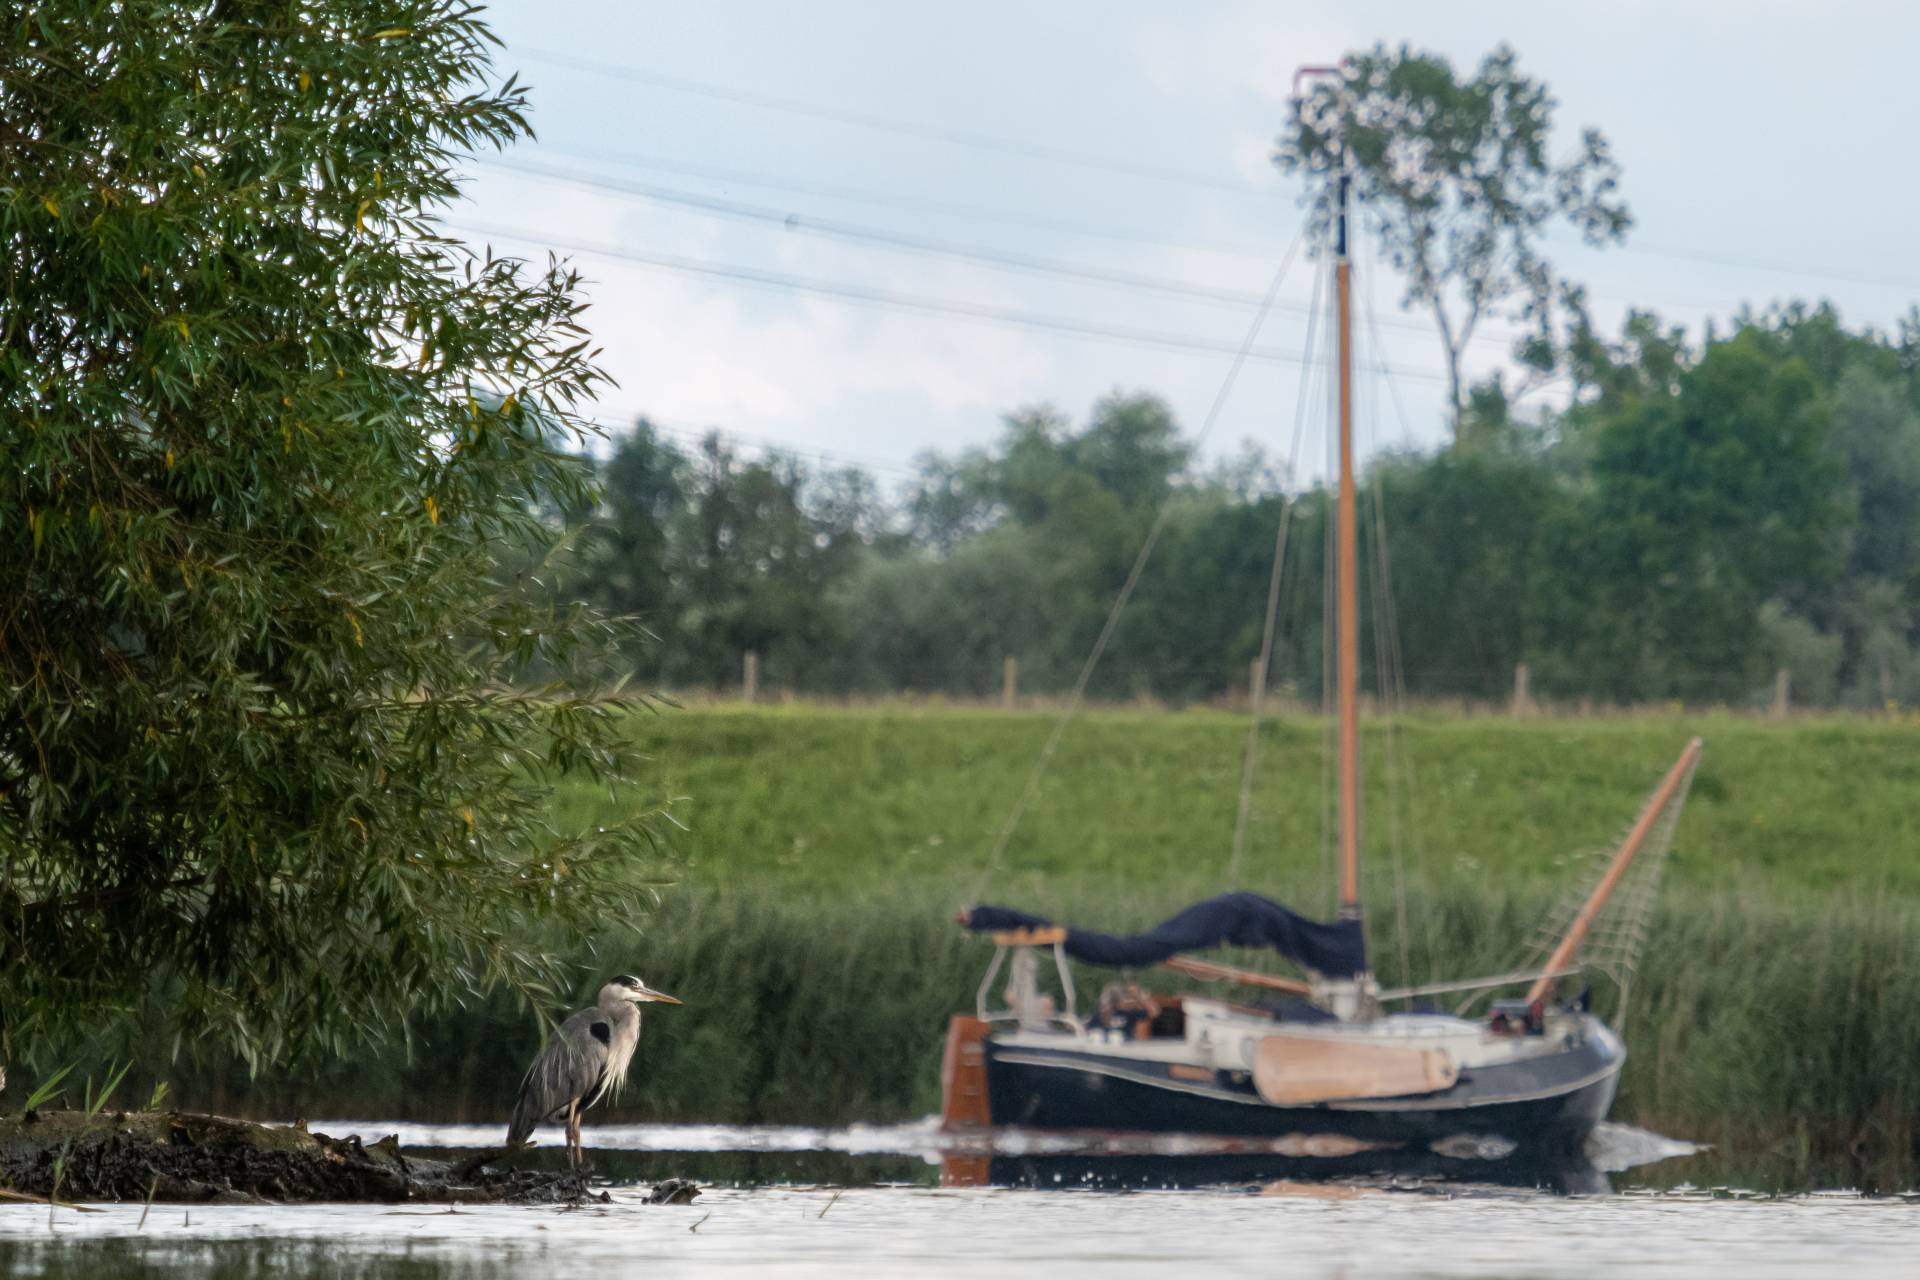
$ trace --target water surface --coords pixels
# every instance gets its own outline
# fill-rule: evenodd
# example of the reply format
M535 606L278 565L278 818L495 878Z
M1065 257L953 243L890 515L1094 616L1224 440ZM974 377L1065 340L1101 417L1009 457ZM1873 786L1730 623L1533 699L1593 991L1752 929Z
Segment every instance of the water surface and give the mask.
M1912 1274L1920 1204L1835 1193L1781 1197L1692 1189L1561 1196L1511 1180L1399 1175L1272 1183L1226 1180L1199 1190L1098 1191L1066 1179L1014 1188L941 1186L957 1152L929 1124L834 1130L659 1126L589 1130L597 1169L623 1181L607 1187L610 1202L577 1208L350 1206L105 1206L91 1214L21 1205L0 1208L0 1272L24 1276L361 1276L431 1280L547 1275L935 1277L1041 1273L1051 1280L1274 1272L1310 1277L1458 1277L1723 1276L1747 1280L1845 1271L1856 1276ZM997 1158L1030 1169L1116 1161L1194 1169L1196 1159L1296 1160L1289 1152L1224 1152L1176 1144L1175 1150L1099 1149L1035 1137ZM468 1147L498 1141L496 1129L314 1122L315 1130L374 1138L393 1131L415 1148ZM1633 1166L1687 1149L1646 1133L1609 1125L1591 1163ZM670 1173L696 1177L708 1189L691 1207L645 1204L646 1181Z

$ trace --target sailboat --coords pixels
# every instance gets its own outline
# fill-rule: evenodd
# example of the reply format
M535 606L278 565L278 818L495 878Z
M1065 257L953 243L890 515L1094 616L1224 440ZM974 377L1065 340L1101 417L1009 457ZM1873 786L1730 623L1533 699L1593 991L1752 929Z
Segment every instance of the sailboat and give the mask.
M1669 838L1702 749L1694 738L1663 777L1545 961L1530 971L1383 991L1370 965L1360 910L1360 794L1356 492L1354 478L1349 180L1337 177L1332 240L1338 344L1338 475L1336 547L1338 920L1318 923L1254 892L1233 892L1195 904L1143 934L1116 937L1006 907L976 904L959 912L960 924L991 939L996 949L971 1011L951 1018L942 1067L943 1122L948 1131L979 1134L1001 1129L1202 1135L1291 1153L1345 1159L1367 1152L1426 1148L1480 1134L1534 1154L1574 1153L1610 1110L1627 1052L1620 1036L1579 998L1563 998L1557 983L1576 972L1581 946L1642 848ZM1125 969L1153 965L1250 989L1245 1000L1151 993L1129 983L1114 983L1091 1010L1079 1009L1070 961ZM1403 1001L1452 992L1497 992L1524 992L1493 1001L1485 1016L1392 1010ZM1221 945L1270 949L1305 971L1300 979L1224 964L1194 954ZM1041 992L1040 973L1050 959L1059 997ZM1004 969L1008 979L998 1005L992 989Z

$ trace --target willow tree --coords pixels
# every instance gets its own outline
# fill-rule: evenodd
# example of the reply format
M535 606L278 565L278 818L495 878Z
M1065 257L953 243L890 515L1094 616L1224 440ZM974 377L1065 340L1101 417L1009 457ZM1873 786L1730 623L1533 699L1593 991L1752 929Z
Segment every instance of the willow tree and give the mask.
M630 918L648 822L570 833L549 825L549 788L561 773L616 779L628 765L613 705L586 685L528 690L525 671L589 672L611 633L593 614L540 603L527 575L496 571L555 541L542 512L580 506L590 479L555 435L585 429L575 412L600 381L569 272L471 252L436 230L469 149L504 146L527 133L525 91L490 70L491 35L459 0L121 0L15 8L0 38L0 753L0 1019L14 1054L76 1025L98 1026L154 990L179 1029L251 1056L341 1043L501 982L532 991L561 974L544 940Z
M1468 403L1461 358L1485 320L1505 316L1524 325L1517 356L1535 374L1554 365L1556 320L1562 311L1581 311L1581 291L1558 278L1539 244L1555 221L1566 221L1593 247L1623 241L1632 219L1618 193L1619 169L1600 131L1587 128L1564 160L1552 155L1554 100L1543 82L1520 73L1514 52L1503 44L1486 56L1470 79L1460 76L1442 55L1381 45L1343 59L1338 74L1315 82L1297 99L1274 156L1281 170L1310 178L1309 199L1323 211L1330 205L1337 174L1350 172L1362 217L1405 284L1402 306L1425 308L1433 315L1446 356L1450 407L1457 434Z

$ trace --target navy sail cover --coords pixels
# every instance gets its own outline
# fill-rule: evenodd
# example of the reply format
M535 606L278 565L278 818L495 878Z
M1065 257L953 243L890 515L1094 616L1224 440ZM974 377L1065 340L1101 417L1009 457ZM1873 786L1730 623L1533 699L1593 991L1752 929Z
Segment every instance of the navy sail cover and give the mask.
M1347 978L1366 971L1365 944L1359 920L1319 923L1299 915L1269 898L1239 890L1198 902L1141 934L1113 935L1069 927L1063 946L1067 954L1083 962L1112 967L1151 965L1180 954L1223 945L1271 948L1308 969L1331 978ZM1011 908L978 904L967 911L965 925L976 933L1051 926L1054 921Z

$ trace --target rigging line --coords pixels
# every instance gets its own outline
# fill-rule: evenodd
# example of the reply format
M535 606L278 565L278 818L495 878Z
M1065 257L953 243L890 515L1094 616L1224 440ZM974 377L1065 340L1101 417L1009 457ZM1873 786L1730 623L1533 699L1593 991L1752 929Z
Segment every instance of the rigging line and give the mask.
M1250 690L1250 716L1227 879L1228 887L1238 884L1248 829L1252 792L1259 752L1259 728L1267 684L1271 678L1273 646L1288 532L1294 504L1292 496L1283 491L1270 576L1257 674ZM1303 376L1299 381L1293 437L1287 462L1289 478L1295 472L1304 431L1311 377ZM1303 348L1307 359L1312 357L1325 272L1316 271L1309 322Z
M823 105L551 50L520 48L514 54L548 64L723 101L950 144L1166 182L1216 189L1248 197L1264 197L1280 195L1278 187L1268 187L1204 172L1101 155L939 125L902 120L892 116Z
M477 163L521 176L545 178L591 189L677 206L752 224L769 225L786 232L806 234L877 247L884 250L967 261L998 270L1041 275L1193 299L1208 304L1253 310L1264 302L1259 292L1198 284L1166 277L1086 264L799 213L790 210L645 183L597 177L561 167L490 157L476 157ZM1506 351L1522 336L1518 331L1486 327L1475 334L1469 341ZM1387 319L1385 326L1424 337L1432 337L1432 327L1414 320ZM1310 315L1309 305L1276 299L1272 308Z
M1267 348L1241 349L1231 342L1169 332L1096 324L1065 317L861 287L712 261L638 252L609 245L552 236L532 230L461 221L447 223L449 229L543 245L645 267L721 279L773 291L810 293L855 303L936 316L948 316L1003 326L1023 327L1101 341L1166 350L1170 352L1257 361L1266 364L1296 365L1299 358L1289 351ZM1444 382L1443 371L1401 366L1401 375Z
M1373 503L1376 520L1376 539L1379 575L1387 587L1379 605L1387 639L1388 665L1379 677L1384 690L1390 681L1394 696L1403 709L1407 699L1404 654L1391 587L1391 561L1384 502L1384 486L1376 483ZM1405 774L1404 803L1416 873L1425 884L1427 860L1417 799L1419 793L1417 773L1411 748L1402 749L1402 740L1391 718L1387 724L1389 759L1397 756ZM1422 914L1425 961L1430 974L1436 966L1438 951L1431 908ZM1411 423L1391 376L1383 374L1401 426L1402 439L1411 448L1414 444ZM1362 310L1376 345L1380 342L1372 294L1370 274L1361 291ZM1403 946L1411 945L1403 935Z
M1020 794L1000 828L971 895L976 900L989 883L1021 819L1037 793L1042 778L1080 706L1093 673L1176 505L1170 496L1161 503L1127 577L1113 603L1093 647L1082 666L1065 707L1058 716ZM1252 349L1267 315L1264 309L1255 315L1246 333L1240 351L1226 373L1195 439L1195 449L1209 436ZM1275 297L1308 232L1304 225L1278 266L1267 291Z
M1383 504L1384 478L1377 468L1367 492L1364 510L1372 525L1369 549L1373 558L1367 584L1372 606L1372 636L1375 652L1375 681L1379 698L1389 847L1393 879L1396 950L1401 969L1403 985L1412 985L1410 928L1401 822L1398 747L1395 718L1403 706L1393 682L1389 646L1393 623L1390 599L1391 584L1387 574ZM1371 381L1362 384L1369 404L1365 419L1371 444L1378 449L1378 396ZM1362 304L1366 303L1366 289L1363 281Z

